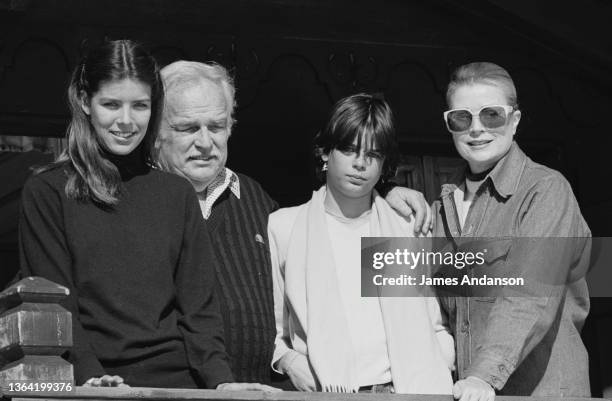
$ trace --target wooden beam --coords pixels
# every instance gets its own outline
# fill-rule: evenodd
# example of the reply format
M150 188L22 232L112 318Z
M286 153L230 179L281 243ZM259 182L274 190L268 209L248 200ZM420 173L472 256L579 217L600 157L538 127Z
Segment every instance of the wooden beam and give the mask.
M60 400L64 401L91 400L112 400L116 401L143 400L191 400L216 401L351 401L452 401L453 397L449 395L390 394L353 394L310 392L296 392L288 391L273 393L254 391L225 391L194 389L127 388L108 388L76 387L74 392L53 396L37 393L18 394L5 392L4 397L12 397L12 401L25 401ZM553 397L522 397L496 396L496 401L599 401L604 399L592 398L575 398L569 397L565 398Z
M16 11L21 12L25 12L30 2L30 0L0 0L0 10Z

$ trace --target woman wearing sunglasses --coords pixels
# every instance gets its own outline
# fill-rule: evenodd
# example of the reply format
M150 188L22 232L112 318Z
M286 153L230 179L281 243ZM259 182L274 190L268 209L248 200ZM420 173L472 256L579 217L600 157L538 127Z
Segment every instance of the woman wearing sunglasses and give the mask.
M571 246L559 247L560 242L554 242L555 252L549 253L544 240L526 241L492 241L496 238L590 237L590 232L582 216L569 184L560 173L534 162L522 152L514 139L521 116L514 84L508 72L498 65L482 62L461 66L453 73L447 92L448 111L444 112L444 119L458 152L467 163L465 171L443 186L440 197L434 204L435 225L434 236L445 237L457 245L468 236L491 240L487 260L496 268L503 268L503 274L511 276L529 275L530 270L557 277L568 277L588 259L589 248L585 240L572 241ZM457 297L443 297L442 304L448 313L457 348L457 369L460 380L454 386L454 395L462 401L485 401L493 399L495 393L520 396L589 396L588 357L579 335L589 309L588 294L585 280L579 276L569 284L557 286L528 284L507 296L481 298Z

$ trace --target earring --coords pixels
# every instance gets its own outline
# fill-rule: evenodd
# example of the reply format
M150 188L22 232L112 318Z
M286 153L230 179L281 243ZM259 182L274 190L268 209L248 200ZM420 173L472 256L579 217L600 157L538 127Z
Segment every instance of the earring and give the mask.
M322 167L322 171L327 171L328 169L327 161L326 163L325 161Z

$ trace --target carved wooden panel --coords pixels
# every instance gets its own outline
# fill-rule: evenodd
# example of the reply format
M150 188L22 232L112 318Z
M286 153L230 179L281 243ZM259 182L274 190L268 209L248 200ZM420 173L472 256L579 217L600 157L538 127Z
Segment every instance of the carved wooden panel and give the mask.
M445 108L445 87L451 68L471 60L492 60L509 69L517 85L523 116L517 139L522 143L543 143L544 157L536 154L534 158L561 169L574 185L585 191L584 199L596 203L600 198L612 199L612 190L579 183L591 180L587 172L600 169L611 143L605 122L612 100L609 89L593 84L593 79L563 62L563 56L504 28L488 34L497 23L451 2L388 4L383 8L367 4L343 2L325 5L310 1L294 4L287 2L265 2L257 6L240 3L181 1L180 5L160 0L115 4L106 0L96 0L86 3L68 0L51 8L43 2L12 8L0 17L0 135L62 136L68 119L65 98L66 83L85 39L132 38L148 43L162 65L178 59L220 62L235 74L238 91L237 125L230 143L229 165L254 176L285 205L303 200L314 184L310 146L313 135L321 128L332 104L342 97L361 91L382 92L394 110L400 140L439 146L427 154L448 154L447 138L441 115ZM344 22L332 17L339 9L349 14ZM257 20L266 21L265 27L257 24Z
M413 156L403 155L401 158L393 181L402 186L414 189L424 193L425 191L422 159L417 156Z
M439 197L441 185L448 182L451 177L456 174L458 170L464 166L465 162L460 157L443 157L430 155L412 156L404 155L401 159L394 181L400 185L415 189L423 193L430 204Z
M6 122L5 126L0 125L0 134L9 135L13 134L22 135L46 135L59 136L63 135L63 128L52 124L35 127L28 131L9 123L8 115L26 121L24 125L28 125L27 121L30 116L35 118L42 117L50 122L66 114L65 97L65 89L71 68L65 50L55 41L40 37L32 36L22 40L6 49L2 56L0 68L0 119ZM38 128L43 132L35 132Z
M459 157L438 157L425 155L423 158L425 180L426 198L431 202L438 198L442 184L448 183L450 180L465 164L464 160Z

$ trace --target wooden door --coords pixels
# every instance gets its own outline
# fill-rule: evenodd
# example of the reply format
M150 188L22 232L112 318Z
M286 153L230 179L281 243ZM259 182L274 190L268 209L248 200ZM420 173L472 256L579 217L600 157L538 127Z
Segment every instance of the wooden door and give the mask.
M453 175L464 165L464 161L458 157L446 157L427 155L418 156L410 155L402 155L397 171L393 181L399 184L422 192L429 203L432 203L440 194L441 185L448 182Z

